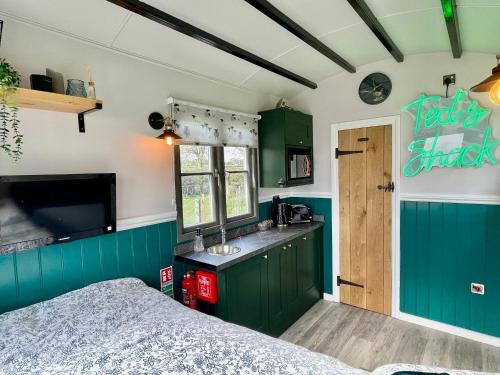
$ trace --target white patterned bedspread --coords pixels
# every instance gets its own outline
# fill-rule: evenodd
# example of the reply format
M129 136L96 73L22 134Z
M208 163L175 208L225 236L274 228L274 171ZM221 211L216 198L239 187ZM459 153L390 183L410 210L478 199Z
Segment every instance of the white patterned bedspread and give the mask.
M154 289L148 287L139 279L128 278L97 283L38 304L0 315L0 374L62 373L123 374L129 373L158 374L311 374L359 375L368 373L350 367L334 359L285 342L189 309Z

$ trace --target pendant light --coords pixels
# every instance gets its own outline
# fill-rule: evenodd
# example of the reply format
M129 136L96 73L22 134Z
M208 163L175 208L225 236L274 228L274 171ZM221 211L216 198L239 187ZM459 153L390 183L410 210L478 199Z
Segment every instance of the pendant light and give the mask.
M470 89L473 92L489 92L489 96L491 101L496 104L500 106L500 53L496 55L497 62L497 66L492 69L492 74L487 78L480 83Z
M163 133L155 138L164 140L166 144L170 146L175 145L176 140L183 138L177 135L173 129L173 123L170 116L165 118L158 112L154 112L149 115L148 121L151 127L157 130L164 128Z

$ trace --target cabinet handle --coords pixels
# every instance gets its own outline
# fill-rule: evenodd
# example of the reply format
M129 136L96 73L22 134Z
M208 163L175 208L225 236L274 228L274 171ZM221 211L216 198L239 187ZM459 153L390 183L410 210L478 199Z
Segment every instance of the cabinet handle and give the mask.
M292 246L292 244L288 244L288 247L291 248Z
M261 258L266 259L269 257L266 255L265 255Z
M307 240L307 237L303 237L303 240Z
M303 144L303 141L299 141L299 144Z
M283 246L282 249L285 250L288 248L285 246Z

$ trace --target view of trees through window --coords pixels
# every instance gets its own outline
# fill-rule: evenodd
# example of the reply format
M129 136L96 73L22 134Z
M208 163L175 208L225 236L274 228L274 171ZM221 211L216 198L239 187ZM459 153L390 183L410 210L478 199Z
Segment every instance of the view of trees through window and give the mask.
M213 170L211 152L211 147L208 146L184 145L180 147L181 176L183 219L184 227L190 227L215 221L215 213L213 187Z
M187 228L206 224L217 221L216 192L217 182L214 178L214 169L212 152L215 150L209 146L187 145L179 145L180 157L183 226ZM250 174L248 156L248 150L243 147L224 147L224 166L225 172L226 214L228 219L251 213L250 190ZM221 178L225 177L221 173Z
M242 147L224 147L224 155L226 178L226 210L228 218L244 215L250 213L249 190L249 185L248 181L249 175L248 170L247 149Z

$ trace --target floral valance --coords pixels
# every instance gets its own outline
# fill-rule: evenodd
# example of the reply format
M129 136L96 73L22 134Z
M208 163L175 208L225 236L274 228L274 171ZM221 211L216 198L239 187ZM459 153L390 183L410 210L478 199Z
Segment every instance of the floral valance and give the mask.
M239 146L244 146L254 148L258 148L258 121L261 116L233 111L225 109L207 106L200 104L183 101L169 97L168 101L176 133L183 138L178 143L185 144L193 144Z

